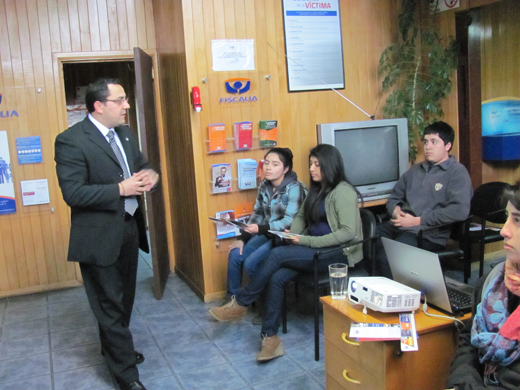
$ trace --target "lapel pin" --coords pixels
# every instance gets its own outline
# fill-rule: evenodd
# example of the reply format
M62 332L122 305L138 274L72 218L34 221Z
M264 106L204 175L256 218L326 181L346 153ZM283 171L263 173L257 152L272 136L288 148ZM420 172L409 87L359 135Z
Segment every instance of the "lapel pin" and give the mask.
M125 137L125 140L128 141L129 141L129 138Z

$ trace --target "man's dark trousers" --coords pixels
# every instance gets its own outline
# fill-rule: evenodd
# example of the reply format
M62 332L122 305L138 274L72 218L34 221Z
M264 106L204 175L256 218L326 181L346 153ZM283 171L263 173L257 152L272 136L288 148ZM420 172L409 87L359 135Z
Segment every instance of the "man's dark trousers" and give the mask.
M101 266L84 263L80 263L84 283L89 302L98 322L101 343L106 360L113 374L119 382L129 383L139 378L136 366L136 356L131 332L129 326L135 294L136 278L139 246L138 229L134 217L128 217L125 223L124 239L118 259L112 266Z

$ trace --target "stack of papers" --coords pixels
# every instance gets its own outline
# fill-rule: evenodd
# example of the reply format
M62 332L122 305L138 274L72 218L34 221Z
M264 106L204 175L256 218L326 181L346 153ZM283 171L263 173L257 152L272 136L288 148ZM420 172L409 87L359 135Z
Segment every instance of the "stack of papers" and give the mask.
M401 328L400 324L392 324L370 323L352 323L350 330L349 337L355 338L359 341L374 341L395 340L399 340L401 337Z
M284 239L285 238L290 238L300 236L299 234L292 233L279 231L269 230L267 231Z
M399 323L394 324L380 323L352 323L350 328L349 337L354 338L358 341L377 341L400 340L401 352L418 351L418 339L416 331L415 321L413 313L399 313Z
M252 159L237 159L238 173L238 189L251 189L257 187L257 168L258 164L256 160Z
M252 122L248 121L243 122L234 123L233 128L234 142L234 146L235 150L250 149L252 148Z
M247 226L247 224L243 222L237 220L231 219L225 219L209 217L209 219L215 222L227 224L232 225L239 228L243 228Z

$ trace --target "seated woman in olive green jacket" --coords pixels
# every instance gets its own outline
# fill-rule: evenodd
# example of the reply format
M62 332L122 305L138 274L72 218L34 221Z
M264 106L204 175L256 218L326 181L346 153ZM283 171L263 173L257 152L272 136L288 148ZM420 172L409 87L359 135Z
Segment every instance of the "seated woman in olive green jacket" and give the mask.
M281 340L277 334L280 323L285 284L292 280L301 272L310 272L313 268L313 258L315 253L323 248L332 247L363 239L362 226L358 205L358 192L346 179L342 158L336 147L322 143L311 150L309 158L311 184L309 192L302 206L293 220L290 231L296 235L286 239L290 244L272 249L260 265L257 273L252 278L248 285L240 289L236 296L225 306L211 308L210 312L218 321L225 322L240 320L246 315L248 307L266 287L265 304L262 327L262 350L257 356L257 361L267 361L282 355L283 351ZM344 249L343 261L335 254L329 258L324 258L320 263L321 270L325 272L329 264L343 262L352 267L362 259L362 244Z

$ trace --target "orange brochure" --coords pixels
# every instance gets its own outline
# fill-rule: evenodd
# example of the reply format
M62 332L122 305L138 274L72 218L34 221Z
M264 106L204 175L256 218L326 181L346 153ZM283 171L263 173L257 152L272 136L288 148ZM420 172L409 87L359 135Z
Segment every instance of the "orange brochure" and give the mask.
M217 152L221 152L226 151L227 147L226 146L226 137L225 124L221 123L217 123L213 124L208 124L208 133L209 143L208 150L210 153Z

